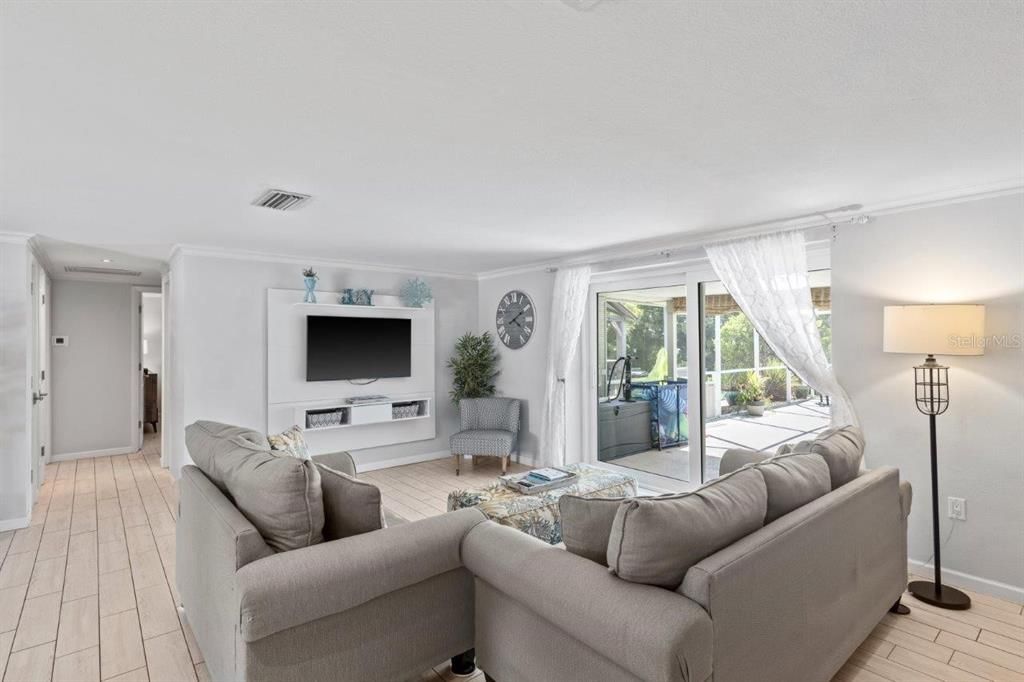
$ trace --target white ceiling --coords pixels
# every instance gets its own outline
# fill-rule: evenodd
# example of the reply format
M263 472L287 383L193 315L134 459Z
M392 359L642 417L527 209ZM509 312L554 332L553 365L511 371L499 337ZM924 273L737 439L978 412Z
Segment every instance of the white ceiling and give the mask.
M557 0L456 2L239 3L233 2L2 2L2 151L0 229L109 248L124 254L163 259L175 243L473 273L549 259L629 241L779 218L854 202L873 204L1022 180L1024 109L1024 3L1009 1L677 2L607 0L584 12ZM293 214L254 208L248 203L268 186L310 193L315 201Z

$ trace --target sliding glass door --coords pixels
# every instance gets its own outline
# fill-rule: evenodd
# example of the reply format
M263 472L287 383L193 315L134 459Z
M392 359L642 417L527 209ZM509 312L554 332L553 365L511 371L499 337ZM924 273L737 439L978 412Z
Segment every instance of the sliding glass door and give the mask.
M688 272L638 277L621 276L591 283L583 364L585 371L583 434L584 461L634 475L645 490L690 490L718 476L722 454L731 447L773 451L783 443L809 439L830 424L829 399L814 392L774 354L706 263ZM815 268L810 277L818 328L826 354L830 356L832 327L830 275L827 253L811 258Z
M687 288L685 284L662 286L600 289L595 291L596 348L592 399L596 408L595 456L598 463L630 470L633 475L649 480L664 479L658 487L670 487L695 481L694 473L699 471L699 458L690 450L687 344Z

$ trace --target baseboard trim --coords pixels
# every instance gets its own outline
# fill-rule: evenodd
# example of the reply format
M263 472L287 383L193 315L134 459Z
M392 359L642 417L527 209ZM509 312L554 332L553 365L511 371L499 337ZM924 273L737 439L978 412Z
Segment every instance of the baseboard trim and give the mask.
M944 568L942 572L943 581L953 586L964 588L1017 603L1024 603L1024 588L950 569ZM910 572L923 576L930 576L934 574L934 568L931 564L911 559L907 561Z
M30 524L30 517L21 517L8 520L0 521L0 532L22 529L28 527Z
M358 473L418 463L450 457L451 455L450 451L445 450L443 451L436 451L372 462L364 463L360 462L357 455L352 457L355 459L356 466Z
M50 457L50 462L59 462L106 456L111 456L136 453L138 449L131 446L96 450L66 453L54 454Z

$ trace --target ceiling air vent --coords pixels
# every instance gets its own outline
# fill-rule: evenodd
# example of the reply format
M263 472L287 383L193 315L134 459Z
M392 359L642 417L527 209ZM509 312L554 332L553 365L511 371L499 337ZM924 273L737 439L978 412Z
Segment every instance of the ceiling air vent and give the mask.
M68 273L93 274L100 275L110 275L130 277L140 277L142 273L139 271L117 268L110 268L86 266L65 266L64 270Z
M282 211L295 210L299 208L311 199L310 195L303 194L276 189L272 189L265 192L254 201L253 205Z

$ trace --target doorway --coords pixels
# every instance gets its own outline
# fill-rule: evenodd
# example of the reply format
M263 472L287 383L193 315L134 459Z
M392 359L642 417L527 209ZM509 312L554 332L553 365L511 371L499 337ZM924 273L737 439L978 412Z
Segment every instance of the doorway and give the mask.
M162 397L164 375L163 360L164 318L162 293L154 291L141 291L140 323L141 359L140 393L141 397L139 421L140 425L140 442L143 453L148 449L155 451L159 449L163 410Z
M692 472L689 443L686 329L686 285L601 292L597 294L597 406L598 414L597 461L684 482L690 482Z

